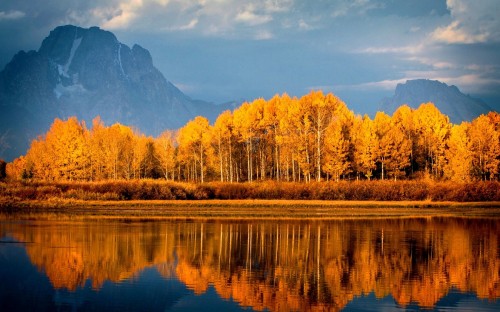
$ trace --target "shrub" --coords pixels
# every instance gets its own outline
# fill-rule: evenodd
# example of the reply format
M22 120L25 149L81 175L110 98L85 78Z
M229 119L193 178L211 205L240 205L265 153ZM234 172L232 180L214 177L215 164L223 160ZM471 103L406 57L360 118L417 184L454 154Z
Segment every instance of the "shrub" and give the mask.
M88 200L176 200L191 199L197 200L204 199L276 199L299 200L388 200L392 201L407 200L458 201L466 202L471 201L500 201L500 182L479 182L459 184L448 182L436 182L428 180L408 181L353 181L300 183L267 181L263 182L241 183L213 182L201 184L196 184L154 180L135 180L133 181L71 182L0 182L0 196L14 199L43 200L54 198L62 198Z

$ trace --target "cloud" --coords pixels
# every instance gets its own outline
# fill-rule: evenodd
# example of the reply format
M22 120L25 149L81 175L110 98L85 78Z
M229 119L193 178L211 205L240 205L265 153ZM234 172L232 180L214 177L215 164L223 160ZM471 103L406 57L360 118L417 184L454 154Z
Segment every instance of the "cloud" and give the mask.
M390 53L395 54L415 54L422 51L424 47L421 43L416 45L400 46L391 46L369 47L357 50L355 52L359 53L374 54L386 54Z
M9 12L0 11L0 21L9 20L15 20L23 18L26 14L24 12L15 10L13 11L7 11Z
M183 25L167 27L167 30L172 31L182 31L195 29L198 24L199 20L197 18L193 18L189 23Z
M445 27L440 27L435 30L432 35L434 40L452 44L457 43L463 43L467 44L484 42L487 40L489 33L484 33L472 34L462 27L458 21L454 21L449 25Z
M310 30L314 28L302 19L300 19L298 25L301 30Z
M264 24L269 22L272 20L272 16L268 15L258 15L253 12L250 10L245 10L245 11L238 13L235 18L236 21L245 23L249 25L254 26Z
M120 3L119 8L116 15L107 21L102 24L102 27L113 30L118 29L126 28L133 21L138 17L138 13L139 9L143 6L143 0L130 0Z
M465 0L447 0L447 6L451 13L452 22L445 26L439 27L431 34L431 38L437 41L452 44L462 44L483 43L489 41L500 41L500 21L497 16L500 11L500 1L496 0L483 0L478 2Z

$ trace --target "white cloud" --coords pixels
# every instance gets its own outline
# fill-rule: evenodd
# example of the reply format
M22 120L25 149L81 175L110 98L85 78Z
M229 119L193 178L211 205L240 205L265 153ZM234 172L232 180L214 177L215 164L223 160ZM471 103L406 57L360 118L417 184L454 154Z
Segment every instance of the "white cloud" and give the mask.
M139 16L138 12L143 5L143 0L130 0L122 2L119 6L119 9L113 17L102 24L102 27L113 30L116 29L122 29L126 28Z
M400 54L398 53L409 54L416 54L422 51L424 47L422 43L417 45L397 46L390 46L370 47L362 49L356 51L354 51L358 53L375 54L382 54L393 53Z
M472 43L485 42L490 34L486 33L471 34L464 28L460 25L458 21L454 21L449 25L445 27L440 27L435 30L432 35L432 38L438 41L449 43L463 43L468 44Z
M496 88L500 87L500 79L497 79L485 77L477 73L472 74L466 74L457 76L447 77L435 77L434 79L447 83L449 85L456 85L462 92L469 93L477 92L485 89L493 92ZM491 86L495 86L492 91Z
M167 27L167 30L170 31L179 31L190 30L195 29L198 24L199 20L197 18L193 18L189 23L183 25L177 26L173 26Z
M300 29L305 30L309 30L313 28L313 27L306 22L302 19L300 19L298 25Z
M26 14L24 12L15 10L13 11L7 11L9 12L0 11L0 21L9 20L16 20L25 17Z
M452 21L448 25L438 28L431 34L431 38L437 41L451 44L458 43L468 44L475 43L483 43L491 40L496 41L500 41L500 19L497 18L500 11L500 1L496 0L483 0L479 1L459 0L447 0L447 6L451 13Z
M434 58L422 56L412 56L404 59L407 59L405 60L414 61L424 65L430 66L435 69L441 69L439 70L448 69L456 69L457 67L458 66L449 62L439 60Z
M249 25L254 26L264 24L269 22L272 20L272 16L268 15L258 15L253 12L250 10L245 10L245 11L238 13L235 18L236 21L245 23Z

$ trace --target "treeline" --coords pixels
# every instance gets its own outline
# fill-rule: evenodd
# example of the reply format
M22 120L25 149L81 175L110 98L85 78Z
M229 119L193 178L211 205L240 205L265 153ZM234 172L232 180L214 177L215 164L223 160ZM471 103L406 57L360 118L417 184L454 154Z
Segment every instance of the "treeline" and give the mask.
M356 115L338 98L330 93L325 95L320 91L313 91L299 98L291 97L286 94L275 96L269 100L260 99L243 103L237 110L222 112L212 126L205 117L197 117L177 131L165 131L155 139L121 124L105 126L98 116L90 127L73 117L64 121L56 119L47 133L33 141L27 154L7 164L7 175L12 179L55 181L91 181L154 178L160 178L173 181L198 182L216 181L233 182L268 180L291 182L329 181L370 179L413 179L422 177L453 181L498 180L500 168L500 114L493 112L480 116L471 122L455 125L431 103L422 104L417 110L403 105L391 116L379 111L374 118Z

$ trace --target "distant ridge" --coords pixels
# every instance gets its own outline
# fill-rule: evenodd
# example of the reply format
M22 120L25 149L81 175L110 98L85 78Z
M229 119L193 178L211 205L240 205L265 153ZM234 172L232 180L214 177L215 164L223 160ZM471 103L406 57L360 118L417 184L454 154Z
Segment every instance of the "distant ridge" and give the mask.
M440 111L450 117L450 121L454 123L460 123L463 121L470 121L480 115L494 110L481 100L469 96L464 94L455 86L450 86L437 80L416 79L418 80L409 80L402 84L398 84L392 97L383 99L380 104L379 108L387 113L391 114L401 105L406 104L413 108L417 108L422 103L433 102Z
M53 119L74 116L89 123L98 114L107 125L118 122L137 128L149 135L158 135L162 130L179 128L199 114L213 120L223 110L231 107L231 104L219 105L197 100L192 100L166 79L160 71L154 67L150 52L138 45L128 46L118 41L114 34L96 27L84 28L68 25L55 28L43 41L38 51L18 52L0 73L0 157L9 160L25 153L30 141L40 134L46 132Z

